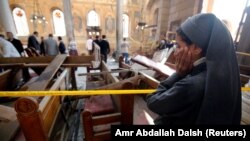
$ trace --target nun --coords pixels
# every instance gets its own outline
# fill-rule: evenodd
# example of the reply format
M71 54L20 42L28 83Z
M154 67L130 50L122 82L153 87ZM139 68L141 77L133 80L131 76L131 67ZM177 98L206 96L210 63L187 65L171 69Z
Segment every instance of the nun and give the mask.
M149 109L159 115L154 121L156 125L235 125L239 125L241 120L241 91L240 78L236 55L233 42L231 35L225 25L213 14L206 14L198 14L188 18L179 28L177 31L177 48L175 52L176 62L176 72L165 80L160 83L157 89L154 93L147 95L146 101Z

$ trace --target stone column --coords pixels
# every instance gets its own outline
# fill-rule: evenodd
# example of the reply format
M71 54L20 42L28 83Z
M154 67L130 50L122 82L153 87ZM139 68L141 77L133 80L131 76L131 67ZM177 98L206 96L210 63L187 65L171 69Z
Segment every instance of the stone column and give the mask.
M123 30L122 32L123 28L122 23L123 7L123 1L120 0L116 0L116 47L117 51L116 56L116 60L118 60L120 55L120 49L123 36Z
M74 34L73 19L71 7L72 6L71 4L71 0L63 0L64 14L65 23L67 38L72 37L74 38L75 37Z
M14 36L16 36L16 32L17 34L14 21L11 10L10 9L8 0L0 0L0 27L2 27L4 32L8 31L12 32Z
M157 40L159 40L160 35L162 34L166 34L166 33L168 29L168 22L169 22L168 20L169 16L168 18L170 6L170 1L165 0L161 0L160 3L158 18L157 28L156 39Z

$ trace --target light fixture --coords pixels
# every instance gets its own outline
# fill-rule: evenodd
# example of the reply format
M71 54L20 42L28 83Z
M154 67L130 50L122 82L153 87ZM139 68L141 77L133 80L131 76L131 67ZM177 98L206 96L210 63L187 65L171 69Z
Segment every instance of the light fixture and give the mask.
M34 26L35 31L36 29L38 24L42 24L44 28L45 24L48 24L48 22L45 17L42 13L40 8L39 5L38 0L34 0L33 11L32 15L31 16L30 22L32 22Z
M142 31L146 26L147 28L147 26L146 22L138 22L137 26L137 30L139 27Z

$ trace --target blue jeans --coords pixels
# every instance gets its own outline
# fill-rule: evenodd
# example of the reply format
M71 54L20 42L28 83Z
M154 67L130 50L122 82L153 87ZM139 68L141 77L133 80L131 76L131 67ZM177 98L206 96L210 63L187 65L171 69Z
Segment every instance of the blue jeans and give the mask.
M127 53L122 53L122 55L125 59L125 63L128 64L129 64L129 59L128 61L129 54Z

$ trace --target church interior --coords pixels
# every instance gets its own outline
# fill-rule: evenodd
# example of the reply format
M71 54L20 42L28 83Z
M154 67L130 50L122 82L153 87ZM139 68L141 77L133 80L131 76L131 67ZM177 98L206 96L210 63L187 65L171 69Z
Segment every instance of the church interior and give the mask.
M176 39L176 29L189 17L201 13L213 13L222 21L231 33L234 43L240 71L240 78L242 89L242 114L241 125L250 125L250 93L248 87L250 87L250 43L248 39L250 32L250 0L232 1L222 0L93 0L0 0L0 33L6 40L10 38L7 33L12 33L13 37L22 43L22 53L17 57L6 57L1 54L0 61L0 141L106 141L111 139L111 125L121 124L136 125L152 125L157 115L148 109L145 100L146 94L152 92L158 85L175 71L175 61L174 54ZM58 45L60 36L65 46L65 53L58 53L52 56L47 52L42 53L41 43L52 38ZM105 34L109 47L106 59L101 55L103 50L93 45L94 51L90 53L87 47L89 36L93 39L97 36L101 37ZM129 64L121 54L121 47L123 39L127 39L129 59ZM35 38L39 46L39 50L34 46L30 48L29 42L31 36ZM160 45L163 39L171 46L162 49ZM126 94L123 90L138 90L138 92ZM99 94L90 90L99 90L104 94ZM76 54L71 55L72 47Z

